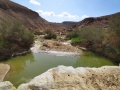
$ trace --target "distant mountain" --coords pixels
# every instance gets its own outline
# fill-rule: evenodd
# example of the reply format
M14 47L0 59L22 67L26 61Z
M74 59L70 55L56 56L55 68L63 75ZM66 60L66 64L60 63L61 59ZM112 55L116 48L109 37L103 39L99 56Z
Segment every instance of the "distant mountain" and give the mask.
M80 28L89 26L93 26L94 28L94 26L96 27L105 28L106 28L110 25L108 25L110 21L111 21L113 17L120 16L120 12L113 14L99 17L93 17L87 18L77 23L75 24L77 25L73 25L72 28Z
M57 27L47 21L41 17L40 18L39 14L34 11L31 10L23 6L13 2L9 0L0 0L0 19L5 19L11 21L11 20L15 20L20 22L29 29L32 30L37 30L35 29L40 30L53 29L57 29Z
M53 23L54 25L66 28L68 28L72 26L77 24L77 22L67 21L65 21L61 23Z
M95 17L87 18L79 22L75 25L74 25L70 28L72 32L74 30L79 30L79 33L82 35L79 37L85 38L87 42L83 43L79 43L79 46L88 48L88 49L96 52L100 54L108 57L115 60L115 61L120 63L120 38L119 34L120 30L120 12L113 14L99 17ZM112 26L112 30L111 28Z

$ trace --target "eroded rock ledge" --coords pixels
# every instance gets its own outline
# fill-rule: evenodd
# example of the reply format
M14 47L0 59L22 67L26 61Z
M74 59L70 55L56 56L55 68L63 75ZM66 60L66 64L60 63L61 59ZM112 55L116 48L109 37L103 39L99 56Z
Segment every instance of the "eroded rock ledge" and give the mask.
M11 82L7 81L3 82L0 82L0 90L16 90L16 89Z
M6 64L0 63L0 82L2 82L5 76L9 70L10 69L10 65Z
M21 84L17 89L8 81L0 82L0 90L120 90L120 66L106 66L98 68L85 68L81 67L77 68L62 66L58 66L60 67L53 68L42 74L36 77L28 83L24 84Z
M106 66L98 68L85 68L81 67L77 68L62 66L58 66L60 67L53 68L42 74L36 77L28 83L27 84L23 84L18 87L18 90L120 90L120 67L118 66Z

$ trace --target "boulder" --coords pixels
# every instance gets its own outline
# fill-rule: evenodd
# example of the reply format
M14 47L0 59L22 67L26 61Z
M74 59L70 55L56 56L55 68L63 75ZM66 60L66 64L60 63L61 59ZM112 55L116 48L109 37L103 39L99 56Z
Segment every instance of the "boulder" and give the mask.
M16 90L16 89L11 82L7 81L3 82L1 82L0 85L0 90Z
M6 64L0 63L0 82L2 82L5 76L9 70L10 69L10 65Z
M20 85L17 90L120 90L120 67L118 66L106 66L98 68L85 68L81 67L74 69L76 68L63 66L57 66L59 67L53 68L42 74L36 77L28 83Z

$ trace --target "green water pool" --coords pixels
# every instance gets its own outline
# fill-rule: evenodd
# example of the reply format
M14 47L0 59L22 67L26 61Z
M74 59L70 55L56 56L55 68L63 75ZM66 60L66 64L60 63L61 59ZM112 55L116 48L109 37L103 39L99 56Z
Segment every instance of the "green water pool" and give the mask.
M6 61L1 62L4 63L9 64L11 68L10 69L10 70L6 76L4 80L7 81L11 81L16 87L22 83L24 83L28 82L33 78L36 76L41 74L48 70L48 69L59 66L59 65L72 66L76 68L77 67L98 67L106 65L116 65L115 63L108 59L104 57L98 55L91 52L84 52L84 55L82 56L78 56L74 57L70 56L60 56L50 55L42 53L31 53L24 56L18 56L13 58Z

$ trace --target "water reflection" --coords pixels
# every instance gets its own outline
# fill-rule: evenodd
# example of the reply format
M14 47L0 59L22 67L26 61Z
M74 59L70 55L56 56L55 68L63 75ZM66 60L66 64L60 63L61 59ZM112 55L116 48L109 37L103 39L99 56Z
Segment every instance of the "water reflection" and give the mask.
M12 82L13 83L15 83L15 81L17 86L19 83L20 78L24 78L23 74L22 76L24 70L26 69L27 63L33 63L35 61L34 58L33 54L28 54L24 56L20 56L16 57L4 62L5 63L10 65L10 70L7 75L6 74L5 80L8 80ZM22 81L24 81L23 79Z
M97 55L90 52L86 52L84 55L79 57L80 56L75 57L69 56L59 56L51 55L40 53L28 54L24 56L19 56L11 59L7 61L4 61L4 63L10 64L11 68L9 72L5 78L5 80L10 81L16 86L16 87L22 83L25 83L29 81L36 76L41 74L48 70L48 69L59 66L60 65L70 66L77 67L97 67L105 65L115 65L114 63L103 57L101 57Z
M88 51L84 53L84 55L79 58L76 62L76 67L99 67L107 65L112 66L113 65L117 65L115 63L104 57L98 55L91 52L88 52Z
M58 56L45 54L41 53L33 53L35 54L30 54L23 56L19 56L11 59L3 63L6 63L10 65L11 67L10 71L9 72L5 78L5 80L10 81L16 86L21 85L19 84L27 82L29 81L36 76L41 74L48 70L48 69L59 66L60 65L70 66L74 66L76 61L79 57L62 56Z

